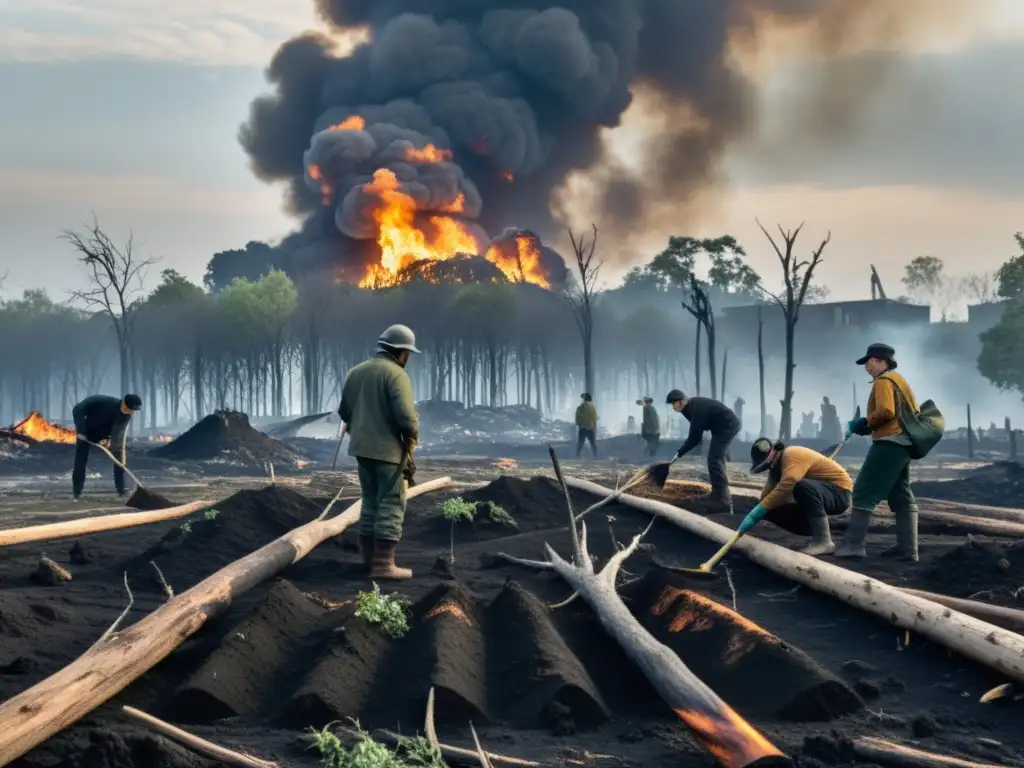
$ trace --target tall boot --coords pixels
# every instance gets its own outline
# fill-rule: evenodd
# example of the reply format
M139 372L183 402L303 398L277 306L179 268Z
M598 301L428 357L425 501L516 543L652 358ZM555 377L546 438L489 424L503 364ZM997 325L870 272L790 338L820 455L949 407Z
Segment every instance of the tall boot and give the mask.
M398 542L381 539L377 539L374 544L370 575L371 579L394 580L408 580L412 578L412 573L411 569L397 567L395 563L395 551Z
M362 559L362 569L366 574L370 573L373 567L373 561L375 546L375 541L372 536L360 535L359 540Z
M834 552L835 557L862 558L866 557L865 541L872 514L871 510L853 508L843 543L838 546Z
M808 545L798 550L802 553L814 556L834 553L836 547L831 537L828 518L824 515L814 515L809 520L811 531L811 537Z
M918 510L892 510L895 518L896 542L895 546L887 548L880 554L884 557L888 557L908 562L919 562L918 543Z

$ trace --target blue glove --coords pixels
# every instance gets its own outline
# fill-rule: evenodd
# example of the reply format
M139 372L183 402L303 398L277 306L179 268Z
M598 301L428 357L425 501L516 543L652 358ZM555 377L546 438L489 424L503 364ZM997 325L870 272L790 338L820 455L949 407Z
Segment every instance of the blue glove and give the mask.
M854 419L848 422L844 439L849 439L850 436L854 434L862 434L863 429L867 426L867 419L862 417L860 418Z
M739 533L747 533L752 529L765 517L769 510L759 503L745 517L738 528Z

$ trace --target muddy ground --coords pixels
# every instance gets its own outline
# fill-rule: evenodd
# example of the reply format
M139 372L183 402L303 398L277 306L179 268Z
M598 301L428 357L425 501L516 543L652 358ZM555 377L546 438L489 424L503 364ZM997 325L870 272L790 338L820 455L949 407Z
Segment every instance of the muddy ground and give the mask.
M415 570L413 582L384 588L409 597L412 614L410 634L393 641L352 615L354 597L371 585L356 572L355 531L318 548L275 580L249 593L121 695L13 764L27 768L101 768L142 765L172 768L208 765L127 722L118 707L133 705L223 744L287 765L319 765L303 732L348 717L411 735L421 728L426 692L436 686L441 740L466 747L471 720L490 750L555 765L673 766L711 763L579 601L552 613L543 606L569 596L559 578L494 559L498 551L526 558L541 558L545 541L566 555L571 547L560 497L551 480L521 480L549 470L486 460L419 460L420 481L448 473L463 485L411 501L400 560ZM981 694L1006 680L917 636L909 636L882 621L771 575L736 554L725 561L728 577L707 585L684 582L656 567L653 561L696 566L716 547L658 520L641 551L626 562L622 590L635 614L719 693L781 748L807 765L848 763L844 740L860 735L880 736L926 749L1004 764L1024 764L1019 704L978 704ZM155 561L178 594L221 567L312 517L341 486L352 499L358 486L350 472L318 472L280 478L275 489L256 477L164 476L151 469L152 488L178 502L202 498L220 499L213 519L199 513L182 531L182 521L0 550L0 699L8 699L64 666L86 650L123 609L125 572L137 599L127 621L136 621L166 599L148 561ZM871 558L859 568L889 583L965 596L988 590L994 601L1012 605L1024 580L1024 559L1012 542L924 534L919 564L907 565ZM0 494L0 528L122 510L105 474L90 482L78 509L68 504L64 479L8 486ZM590 523L590 550L601 562L648 524L649 518L626 507L610 505ZM452 495L499 504L518 522L518 528L482 520L455 528L455 565L446 565L451 531L439 509ZM72 571L71 583L40 587L30 579L42 552ZM605 463L567 462L567 473L611 484L617 468ZM767 641L715 607L734 605L738 613L781 639L783 646ZM664 497L695 510L703 509L690 488L672 485ZM801 540L766 524L758 535L793 546ZM875 552L893 540L888 533L871 533L868 549ZM738 516L713 518L734 527ZM698 475L694 461L680 473Z

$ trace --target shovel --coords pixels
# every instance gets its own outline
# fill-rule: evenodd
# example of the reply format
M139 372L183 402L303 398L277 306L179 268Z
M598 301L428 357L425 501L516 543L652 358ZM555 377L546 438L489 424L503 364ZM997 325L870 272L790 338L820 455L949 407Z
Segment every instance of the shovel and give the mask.
M347 433L347 424L342 424L340 428L338 441L331 467L332 471L336 469L336 465L345 436Z
M99 443L92 442L79 436L78 439L102 451L114 464L122 469L135 483L136 487L126 503L127 506L133 506L133 502L141 504L139 508L152 509L174 506L169 500L159 494L148 491L137 477L106 447Z
M742 529L735 532L725 544L708 560L697 568L683 568L668 566L661 563L655 563L665 569L688 577L706 581L716 580L719 576L712 571L743 536L747 531ZM845 440L833 446L826 454L827 458L834 459L845 444ZM858 406L856 418L859 418L860 410Z

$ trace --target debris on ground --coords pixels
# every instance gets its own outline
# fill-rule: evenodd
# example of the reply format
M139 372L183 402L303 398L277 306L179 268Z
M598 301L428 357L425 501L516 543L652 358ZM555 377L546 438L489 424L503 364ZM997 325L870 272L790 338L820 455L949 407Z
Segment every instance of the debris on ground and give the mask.
M991 506L1024 508L1024 466L1015 461L997 461L992 464L973 470L961 478L950 480L915 482L911 487L916 496L955 502Z

